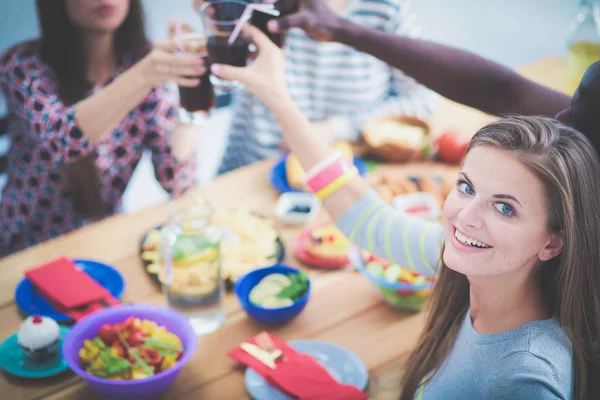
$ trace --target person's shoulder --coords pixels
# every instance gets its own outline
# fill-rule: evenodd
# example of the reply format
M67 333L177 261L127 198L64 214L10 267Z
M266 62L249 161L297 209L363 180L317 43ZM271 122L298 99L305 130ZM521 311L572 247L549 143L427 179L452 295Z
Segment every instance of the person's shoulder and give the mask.
M498 362L494 379L494 386L498 392L511 393L511 391L528 391L540 398L550 398L567 399L571 397L572 389L573 364L571 344L563 330L558 325L540 329L530 329L528 333L528 342L527 347L509 353L502 358Z
M549 367L553 369L559 378L568 377L572 377L573 359L572 346L568 337L555 319L554 324L546 329L532 329L529 333L529 344L528 353L537 359L546 362Z
M33 40L24 42L15 45L6 50L0 57L0 65L4 67L8 66L10 64L23 64L27 65L34 61L39 61L39 50L40 48L38 40Z

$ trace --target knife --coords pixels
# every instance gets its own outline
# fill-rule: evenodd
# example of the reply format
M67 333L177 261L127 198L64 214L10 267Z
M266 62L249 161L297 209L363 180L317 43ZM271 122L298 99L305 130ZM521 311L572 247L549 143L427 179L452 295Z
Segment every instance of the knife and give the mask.
M268 353L261 349L257 346L249 343L244 342L240 344L240 348L245 351L249 354L268 367L275 370L276 366L274 360L270 357Z

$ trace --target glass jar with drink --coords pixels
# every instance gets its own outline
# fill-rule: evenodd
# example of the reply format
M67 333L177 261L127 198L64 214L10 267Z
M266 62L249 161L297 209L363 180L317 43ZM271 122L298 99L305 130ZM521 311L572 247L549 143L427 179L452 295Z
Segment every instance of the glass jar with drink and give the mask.
M229 40L246 7L247 3L236 0L210 0L202 4L199 11L203 21L207 38L207 47L209 64L224 64L241 67L246 66L248 55L248 42L238 35L232 42ZM210 80L215 87L224 92L228 92L241 87L241 83L222 79L210 74Z
M188 124L200 125L204 123L210 111L215 105L215 95L213 86L210 80L210 75L208 71L199 78L200 82L196 87L179 87L180 101L179 118L180 122ZM174 38L180 51L197 57L207 59L208 55L206 39L205 36L197 32L188 32L184 33L178 32Z
M220 239L221 233L219 229L211 224L212 208L204 201L196 201L192 204L170 203L168 207L169 221L161 230L160 255L165 274L161 279L168 306L187 316L196 334L203 335L213 332L221 327L225 319L223 304L224 286L221 270Z
M571 33L567 41L568 52L567 53L567 75L566 90L568 94L572 95L577 88L585 72L591 64L600 59L600 0L581 0L580 9L571 29Z

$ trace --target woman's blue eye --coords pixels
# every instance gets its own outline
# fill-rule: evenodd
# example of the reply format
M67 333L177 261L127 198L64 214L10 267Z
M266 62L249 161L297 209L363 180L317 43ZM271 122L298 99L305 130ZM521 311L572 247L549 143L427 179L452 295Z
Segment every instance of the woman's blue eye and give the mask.
M503 215L508 216L513 216L514 214L514 208L509 205L505 203L497 203L494 205L499 212Z
M458 183L458 190L462 193L464 193L468 195L472 195L475 193L473 188L467 182L461 181L459 182Z

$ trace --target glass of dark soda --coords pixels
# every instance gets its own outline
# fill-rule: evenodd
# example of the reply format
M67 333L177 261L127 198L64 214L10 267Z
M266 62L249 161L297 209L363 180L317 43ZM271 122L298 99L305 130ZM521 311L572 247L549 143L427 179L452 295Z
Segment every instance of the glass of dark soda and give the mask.
M251 19L251 23L268 36L275 44L281 48L284 45L286 36L280 33L271 33L267 28L267 22L276 17L274 17L266 13L254 12ZM249 0L253 3L266 4L273 4L275 9L280 12L280 18L297 12L299 7L298 0Z
M246 66L248 55L248 42L238 35L232 43L229 43L229 39L241 17L246 7L247 3L236 0L211 0L206 2L201 6L200 11L204 24L207 37L207 47L209 64L224 64L241 67ZM215 87L224 92L228 92L241 87L239 82L220 79L214 75L210 75L210 80Z
M210 75L207 68L207 73L199 77L200 83L195 87L179 87L180 102L179 117L180 121L187 124L201 125L204 123L209 112L215 105L215 95L213 86L210 80ZM175 37L174 40L179 43L180 51L202 58L208 58L207 41L205 36L195 32L190 33L185 33Z

